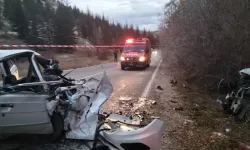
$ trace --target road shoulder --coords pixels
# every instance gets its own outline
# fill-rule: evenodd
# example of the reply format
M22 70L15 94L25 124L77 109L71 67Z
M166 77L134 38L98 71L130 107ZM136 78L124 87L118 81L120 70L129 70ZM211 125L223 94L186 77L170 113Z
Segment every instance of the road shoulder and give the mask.
M229 149L234 150L239 149L239 143L244 142L242 143L248 144L250 135L249 126L234 120L232 116L225 114L220 106L215 102L219 95L214 95L210 93L206 93L191 85L187 85L184 81L178 79L178 84L171 75L163 62L151 88L150 94L147 101L155 101L155 104L146 105L141 111L147 110L147 115L145 115L145 121L150 122L150 116L157 116L165 121L165 130L163 134L162 145L162 149L174 150L178 149L179 150L195 150L199 149L208 150L212 149L221 150Z
M174 88L170 83L171 78L169 74L167 74L167 70L165 68L164 63L162 63L157 74L155 79L153 83L148 97L147 100L149 103L149 105L145 105L145 107L141 108L141 111L144 112L146 111L146 115L144 115L145 119L144 119L147 124L150 120L151 116L155 116L159 117L163 120L165 121L165 130L163 134L162 145L162 149L174 150L179 149L183 149L182 145L180 144L178 139L181 137L177 135L179 134L181 129L185 122L187 117L182 113L183 104L182 100L178 98L177 93Z

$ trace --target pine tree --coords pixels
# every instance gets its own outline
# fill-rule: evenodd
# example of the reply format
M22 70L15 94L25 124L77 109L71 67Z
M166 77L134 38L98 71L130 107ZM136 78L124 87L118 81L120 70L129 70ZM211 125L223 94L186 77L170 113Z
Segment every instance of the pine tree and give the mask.
M30 28L28 37L26 39L29 44L41 44L38 37L39 33L38 32L37 25L37 21L33 20L35 21L31 21L30 24Z
M122 36L123 40L124 40L128 38L131 38L129 34L128 28L128 24L127 23L124 25L123 34L123 38Z
M92 41L93 37L93 26L95 23L94 17L92 15L88 7L87 9L87 15L85 21L86 22L85 25L86 33L86 37L87 39Z
M83 14L82 14L79 21L79 26L81 34L82 37L86 39L88 39L88 35L87 22L86 24L87 20L87 15Z
M128 33L130 37L135 37L135 34L133 25L131 24L128 30Z
M136 33L135 33L137 38L140 37L141 37L140 30L139 31L139 26L137 24L136 29Z
M22 39L25 39L28 33L28 24L26 19L24 13L22 6L22 4L21 0L5 0L4 3L4 15L11 23L13 31L17 32L18 33L18 37Z
M4 17L8 19L9 21L13 22L14 20L14 11L11 7L11 6L13 2L13 0L4 0L4 8L3 13Z
M18 34L18 35L21 39L25 39L28 33L28 24L26 18L25 18L22 6L21 0L15 0L14 3L14 5L12 5L12 9L16 10L14 11L15 19L13 23L13 24L14 32L15 30Z
M6 18L11 24L12 29L18 33L18 37L28 43L33 44L58 44L69 45L76 44L76 36L75 31L77 31L77 35L89 40L94 44L103 44L107 45L116 44L118 45L123 44L126 38L133 37L149 37L152 41L156 40L149 31L149 33L144 29L141 35L138 25L135 29L132 25L128 26L127 22L124 26L118 23L110 22L107 17L104 16L104 14L100 15L93 15L88 8L86 12L82 12L76 7L71 7L63 0L63 3L53 0L4 0L3 6L4 6L3 12L3 16L0 15L0 29L2 17ZM56 8L53 6L57 6Z
M142 36L145 37L147 37L147 32L145 28L144 28Z
M124 33L120 23L117 23L116 28L116 44L120 45L123 44L124 39L123 36L124 38Z
M3 25L3 8L2 5L3 7L3 2L1 0L0 3L0 31L2 29Z
M87 7L87 16L91 17L91 13L89 7Z
M76 38L74 32L75 23L74 22L74 17L72 11L70 11L70 7L65 6L62 4L60 2L56 12L54 21L55 29L55 40L56 44L65 45L71 45L76 44Z
M55 40L55 31L54 27L53 20L55 16L55 12L54 10L48 1L47 0L45 4L44 17L44 21L45 19L43 31L44 35L44 38L45 44L53 44Z
M23 0L23 3L24 13L27 20L28 30L29 30L26 38L25 39L26 42L30 44L40 44L42 43L39 38L38 26L39 22L38 20L39 16L38 17L39 13L38 3L36 1L30 0Z
M96 31L96 35L95 36L97 41L97 45L102 45L103 43L103 32L100 26L99 26Z
M110 27L111 31L112 39L111 44L115 44L117 37L117 33L116 26L114 22L115 21L113 21Z

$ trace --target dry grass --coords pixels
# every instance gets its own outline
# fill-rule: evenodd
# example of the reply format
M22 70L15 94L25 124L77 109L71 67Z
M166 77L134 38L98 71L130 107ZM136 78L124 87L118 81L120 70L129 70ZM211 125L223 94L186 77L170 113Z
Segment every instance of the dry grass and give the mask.
M164 88L162 92L153 91L148 99L156 100L157 104L155 105L150 105L148 108L144 109L148 114L145 118L147 122L149 116L158 116L165 121L166 127L163 136L163 149L174 150L238 150L240 142L248 144L250 141L250 128L243 123L237 122L229 115L224 112L220 105L215 102L218 97L224 98L224 96L219 96L216 94L206 93L193 86L187 84L182 80L178 80L177 85L173 86L170 84L170 80L176 78L171 76L171 71L166 68L166 64L163 63L160 68L159 73L156 78L153 88L154 91L157 86ZM173 110L177 108L182 106L183 110ZM183 83L188 86L183 87Z
M245 143L250 142L250 130L249 126L243 123L238 122L234 121L233 117L225 113L220 106L220 105L215 102L217 97L212 95L208 93L203 93L197 92L197 89L188 89L178 85L177 91L182 95L185 106L185 113L196 123L192 129L193 135L185 135L189 138L186 142L185 139L183 143L192 149L202 149L209 150L213 149L220 150L235 150L239 149L239 143L241 142Z
M113 62L113 55L112 50L108 50L104 49L100 50L100 54L97 54L95 49L89 50L91 49L83 49L79 50L76 50L72 53L57 53L54 51L48 51L40 53L46 57L55 59L59 61L60 63L60 67L63 69L69 69L85 67L101 64ZM99 55L103 55L104 52L106 55L105 59L100 59Z
M58 57L57 56L57 61L58 59L60 63L60 67L63 69L68 69L79 68L91 66L101 64L108 63L112 62L113 58L114 57L110 57L106 60L99 60L97 56L92 57L88 58L90 57L80 57L70 56L66 58Z

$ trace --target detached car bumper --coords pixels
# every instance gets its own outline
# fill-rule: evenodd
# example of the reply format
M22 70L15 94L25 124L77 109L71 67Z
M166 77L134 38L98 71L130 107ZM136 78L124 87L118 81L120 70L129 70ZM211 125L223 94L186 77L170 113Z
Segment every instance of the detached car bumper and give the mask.
M117 128L119 129L114 129L110 131L104 132L102 134L105 139L110 143L112 143L115 148L117 148L121 150L138 149L143 150L161 150L161 144L162 136L164 128L164 121L163 121L159 119L154 119L151 123L144 127L140 128L133 128L133 125L130 125L122 124Z

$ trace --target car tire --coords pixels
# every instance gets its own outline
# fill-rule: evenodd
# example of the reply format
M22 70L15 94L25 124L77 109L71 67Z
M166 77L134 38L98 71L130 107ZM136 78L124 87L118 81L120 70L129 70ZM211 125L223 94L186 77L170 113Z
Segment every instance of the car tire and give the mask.
M125 70L125 66L123 65L121 65L121 70Z
M145 71L147 67L148 69L148 64L145 64L143 67L143 68Z
M144 65L140 68L143 70L146 70L147 66L148 65Z
M52 141L56 141L62 136L64 129L64 121L63 117L60 113L56 113L54 112L51 118L51 122L53 127L53 131L54 131L52 135L51 134L51 139Z

